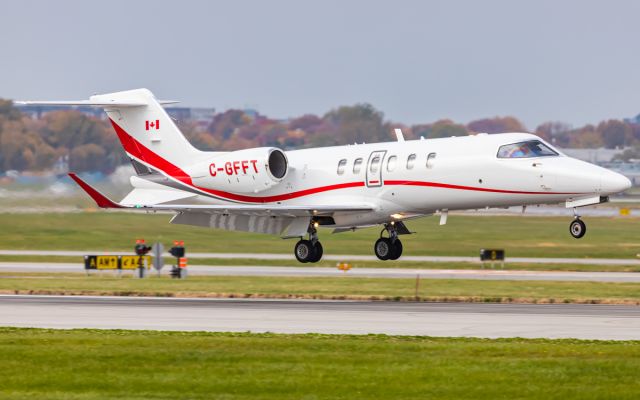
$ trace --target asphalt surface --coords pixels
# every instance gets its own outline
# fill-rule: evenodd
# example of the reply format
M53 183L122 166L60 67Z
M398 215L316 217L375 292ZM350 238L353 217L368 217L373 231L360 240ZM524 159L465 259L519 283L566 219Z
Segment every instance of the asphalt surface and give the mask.
M569 338L623 340L640 340L640 308L632 306L588 305L566 304L544 305L375 302L335 301L196 299L142 298L128 297L42 296L8 296L0 296L0 326L55 328L143 329L154 330L264 332L290 333L370 334L483 337Z
M465 279L488 280L549 281L580 281L640 283L640 273L634 272L576 272L554 271L520 271L514 270L480 269L475 270L384 268L353 268L345 273L335 268L305 266L301 267L281 266L206 266L190 265L188 269L188 275L227 276L280 276L303 277L340 277L344 276L370 278L414 278L418 275L424 279ZM44 263L0 262L0 272L29 272L52 273L85 273L83 263ZM168 275L170 267L165 266L161 272ZM90 273L101 273L95 270ZM155 269L150 271L155 274Z
M592 265L640 265L640 259L581 258L545 258L523 257L508 257L506 262L517 263L573 264ZM189 259L202 259L206 258L223 259L247 259L270 260L295 260L293 253L193 253L189 252L187 255ZM81 257L85 255L131 255L131 253L113 252L107 252L99 250L73 251L33 250L0 250L0 255L15 256L77 256ZM457 256L415 256L407 255L402 257L396 262L467 262L480 264L479 257ZM323 260L347 262L356 261L374 261L379 260L373 255L334 255L328 254L323 256ZM171 257L170 253L166 253L165 257Z

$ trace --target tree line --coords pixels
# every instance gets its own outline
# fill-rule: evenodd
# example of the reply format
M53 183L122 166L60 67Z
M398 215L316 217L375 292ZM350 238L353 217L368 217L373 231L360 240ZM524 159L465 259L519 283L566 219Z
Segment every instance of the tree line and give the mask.
M451 137L479 133L528 132L519 120L512 116L487 118L462 124L446 119L431 123L408 126L385 120L383 113L369 104L337 107L322 116L310 114L282 121L258 114L233 109L215 114L209 124L204 126L191 121L178 121L178 126L194 146L202 150L228 151L261 146L275 146L285 149L376 142L395 140L393 128L402 127L406 139ZM96 172L111 173L118 166L128 161L108 121L70 110L47 113L41 119L33 119L24 114L9 101L0 99L0 171L14 170L47 171L62 157L68 158L70 170L78 172ZM532 132L560 147L585 148L611 148L633 146L622 158L633 158L640 153L640 124L609 119L598 124L574 128L561 122L548 122L540 125Z

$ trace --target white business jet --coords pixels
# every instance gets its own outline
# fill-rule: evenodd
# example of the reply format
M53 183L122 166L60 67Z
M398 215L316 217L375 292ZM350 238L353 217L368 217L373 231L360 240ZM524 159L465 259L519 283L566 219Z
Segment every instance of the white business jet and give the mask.
M163 210L176 212L170 223L279 235L285 238L299 238L293 253L300 262L318 262L324 252L318 236L318 228L330 228L336 233L378 225L383 228L373 250L380 260L396 260L402 255L402 243L398 236L411 233L404 220L439 213L441 225L446 223L448 211L484 208L564 203L575 211L569 230L573 237L582 238L587 228L577 213L576 208L608 201L608 196L628 189L632 184L625 176L567 156L537 136L525 133L479 134L463 137L405 141L400 130L396 130L397 141L284 151L274 147L262 147L229 152L207 152L196 149L187 141L162 106L171 102L157 100L149 90L139 89L93 96L84 101L18 102L24 104L103 106L137 174L129 179L134 189L120 202L110 200L74 174L69 174L101 207L148 211Z

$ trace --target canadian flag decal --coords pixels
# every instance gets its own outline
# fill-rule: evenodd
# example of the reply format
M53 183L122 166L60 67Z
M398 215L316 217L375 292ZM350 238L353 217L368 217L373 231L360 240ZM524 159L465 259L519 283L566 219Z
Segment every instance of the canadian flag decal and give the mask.
M157 119L154 121L152 121L146 120L145 123L146 130L149 131L150 129L154 129L158 130L160 125L159 120Z

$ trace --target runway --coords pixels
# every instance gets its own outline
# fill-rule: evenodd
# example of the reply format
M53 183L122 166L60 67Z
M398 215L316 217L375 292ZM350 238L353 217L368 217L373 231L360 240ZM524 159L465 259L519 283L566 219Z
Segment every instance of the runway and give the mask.
M324 277L340 277L383 278L414 278L418 275L424 279L463 279L486 280L549 281L583 281L640 283L640 273L634 272L580 272L558 271L527 271L488 269L418 269L396 268L353 268L346 273L335 268L305 266L301 267L281 266L209 266L193 265L188 267L188 274L195 276L199 275L214 276L257 276ZM53 273L85 273L84 266L80 263L42 263L0 262L0 272L30 272ZM169 266L162 270L163 274L169 274ZM91 273L100 273L95 270Z
M55 328L142 329L153 330L208 331L349 334L373 334L476 337L495 338L505 337L640 340L640 308L631 306L587 305L569 304L545 305L376 302L332 301L201 299L138 298L134 297L41 296L8 296L0 296L0 326Z
M514 263L572 264L589 265L633 265L640 266L640 259L583 258L549 258L527 257L508 257L507 262ZM194 253L189 252L186 256L190 259L240 259L263 260L295 260L295 255L288 253ZM0 256L76 256L80 257L91 254L112 255L124 255L124 252L108 252L97 250L74 251L70 250L0 250ZM466 262L480 264L479 257L459 256L417 256L405 255L395 262ZM323 260L346 262L363 261L375 261L379 260L373 255L346 255L324 254ZM170 253L165 253L165 257L171 257Z

